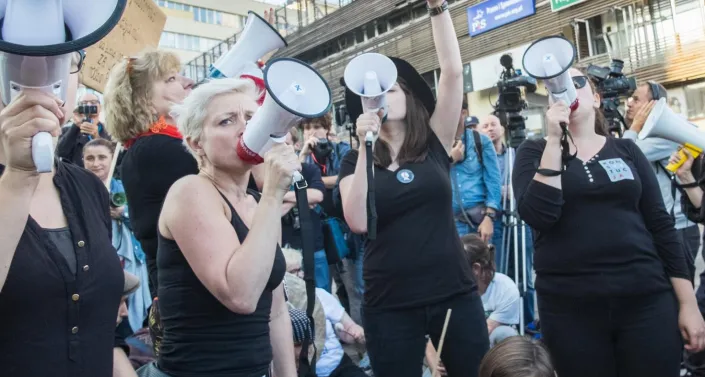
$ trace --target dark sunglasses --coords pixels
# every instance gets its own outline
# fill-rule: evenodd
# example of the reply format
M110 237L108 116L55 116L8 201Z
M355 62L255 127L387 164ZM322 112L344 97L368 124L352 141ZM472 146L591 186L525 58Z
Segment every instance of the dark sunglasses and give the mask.
M587 83L588 77L586 76L574 76L573 75L572 80L576 89L580 89L584 87Z
M83 67L86 55L86 54L85 50L80 50L75 52L79 54L79 60L77 65L77 69L74 71L70 72L70 74L75 74L81 71L82 67Z

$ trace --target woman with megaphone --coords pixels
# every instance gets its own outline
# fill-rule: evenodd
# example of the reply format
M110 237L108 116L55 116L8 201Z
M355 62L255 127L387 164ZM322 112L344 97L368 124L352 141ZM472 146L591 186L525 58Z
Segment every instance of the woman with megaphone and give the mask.
M51 172L39 173L33 157L33 137L42 131L51 134L54 147L63 123L74 107L81 61L76 52L71 63L72 75L66 65L64 77L68 82L64 100L40 90L26 89L11 99L4 96L0 114L0 299L0 363L3 375L20 377L39 376L66 376L87 377L112 375L115 320L123 289L124 276L110 238L110 218L108 210L108 193L103 183L90 172L62 160L51 161ZM20 79L33 75L46 77L45 72L31 67L46 67L49 72L61 72L61 67L51 63L39 65L35 63L23 69ZM4 60L0 65L6 71L8 62Z
M517 152L513 176L513 185L521 218L536 231L535 250L536 287L543 338L551 353L559 376L582 377L607 376L678 377L683 341L687 350L696 351L705 348L705 323L697 307L683 250L671 217L666 211L657 180L648 160L632 140L607 137L600 113L601 100L584 73L572 67L569 72L577 95L577 106L572 110L566 103L551 101L546 117L547 139L525 141ZM560 143L565 133L561 125L566 126L571 142Z
M157 368L172 377L215 376L266 376L273 361L275 376L294 377L296 373L290 322L282 284L286 268L285 259L279 246L284 195L289 191L294 173L302 168L292 147L282 143L274 146L264 157L264 180L261 194L247 189L252 165L240 158L237 147L248 121L258 109L257 101L259 94L252 80L223 78L200 85L179 105L173 106L173 114L185 145L198 163L199 173L180 178L168 191L158 223L158 250L157 257L159 306L164 332L158 363L147 368Z
M346 77L346 105L351 119L355 120L359 139L366 140L367 134L378 135L373 147L374 194L376 198L377 226L376 239L367 241L363 266L364 285L363 319L371 365L376 376L420 376L428 334L437 349L448 311L452 310L440 358L449 376L477 376L479 364L490 344L481 300L454 223L450 177L450 152L454 140L463 100L462 59L447 2L439 0L427 1L441 74L438 85L437 98L421 76L411 64L401 59L391 58L398 76L386 94L387 110L363 113L362 98L351 91L352 77ZM362 234L368 232L368 169L366 152L351 151L343 159L339 175L341 196L345 219L353 232ZM361 75L375 68L371 66L360 70ZM359 82L375 75L366 75Z

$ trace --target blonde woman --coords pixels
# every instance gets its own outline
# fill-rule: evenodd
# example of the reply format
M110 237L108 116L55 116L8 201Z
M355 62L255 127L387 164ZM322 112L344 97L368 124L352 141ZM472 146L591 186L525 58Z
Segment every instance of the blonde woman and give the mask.
M181 103L190 92L194 82L180 74L181 62L174 53L157 50L145 52L133 58L127 58L117 64L111 72L105 91L106 125L111 136L117 141L121 142L127 150L122 161L122 179L128 201L131 205L131 220L135 236L140 242L146 254L150 280L150 291L156 296L156 262L157 240L156 227L160 209L169 187L178 179L189 174L195 174L198 170L196 160L183 148L182 137L169 113L172 104Z
M293 171L302 169L292 147L284 144L275 146L265 157L262 195L248 189L251 166L238 157L236 147L248 121L258 108L257 101L259 94L253 82L245 79L219 79L202 85L187 97L183 104L173 108L187 147L199 162L200 173L182 178L171 187L165 200L158 226L159 247L157 261L159 272L159 303L164 329L164 337L157 366L172 377L221 376L257 377L266 375L272 362L276 377L294 377L296 373L294 362L292 332L282 284L287 264L278 243L281 236L281 216L284 198L291 185Z

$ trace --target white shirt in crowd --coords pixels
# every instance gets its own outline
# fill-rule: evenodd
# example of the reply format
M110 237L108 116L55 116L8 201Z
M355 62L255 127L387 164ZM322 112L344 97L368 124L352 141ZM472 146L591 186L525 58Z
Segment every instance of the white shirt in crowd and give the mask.
M517 287L513 280L504 274L499 273L495 273L493 280L490 283L486 291L481 297L483 304L486 319L490 319L505 325L518 325L520 320L521 302L520 295Z
M320 377L327 377L337 368L341 361L344 354L344 350L334 330L334 324L341 322L345 313L344 308L334 296L322 289L316 287L316 295L322 306L326 319L326 336L323 350L320 358L316 363L316 374Z

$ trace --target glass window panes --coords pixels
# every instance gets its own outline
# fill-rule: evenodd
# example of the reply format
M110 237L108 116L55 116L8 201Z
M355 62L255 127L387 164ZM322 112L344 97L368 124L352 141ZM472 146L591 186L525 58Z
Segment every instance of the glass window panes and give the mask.
M689 119L697 118L701 118L705 117L705 83L697 83L699 84L690 85L685 87L684 90L687 103L688 117Z
M214 39L196 36L170 32L163 32L159 44L162 47L174 48L178 49L202 52L204 52L212 48L221 41Z

